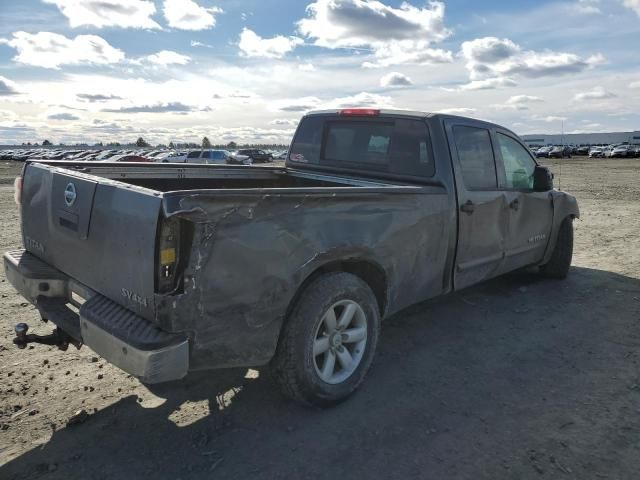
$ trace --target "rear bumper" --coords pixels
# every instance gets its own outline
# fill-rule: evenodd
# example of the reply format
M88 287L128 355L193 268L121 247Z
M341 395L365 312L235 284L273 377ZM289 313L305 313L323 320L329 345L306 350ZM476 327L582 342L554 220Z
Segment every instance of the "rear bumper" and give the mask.
M24 250L4 253L4 265L6 277L18 292L37 307L43 318L51 321L78 341L82 342L111 363L146 383L157 383L179 379L185 376L189 367L189 342L185 336L165 332L125 308L72 279ZM77 301L76 297L81 298L84 302Z

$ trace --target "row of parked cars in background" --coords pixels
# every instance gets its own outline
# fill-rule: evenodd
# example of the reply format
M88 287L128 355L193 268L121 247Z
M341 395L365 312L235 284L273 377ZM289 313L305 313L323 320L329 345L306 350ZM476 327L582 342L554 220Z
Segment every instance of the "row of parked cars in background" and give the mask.
M285 158L286 152L272 152L260 149L241 149L233 152L220 149L195 149L187 150L165 149L72 149L23 148L14 150L0 150L0 160L26 161L35 159L67 161L127 162L187 163L204 164L225 164L248 165L256 163L266 163Z
M573 155L606 158L618 157L619 158L631 158L640 157L640 145L621 144L619 145L583 146L573 146L567 145L561 146L553 146L531 147L532 153L539 158L569 158Z
M589 157L604 158L611 158L615 157L620 158L635 158L640 157L640 145L632 145L624 144L622 145L613 145L592 147L588 153Z

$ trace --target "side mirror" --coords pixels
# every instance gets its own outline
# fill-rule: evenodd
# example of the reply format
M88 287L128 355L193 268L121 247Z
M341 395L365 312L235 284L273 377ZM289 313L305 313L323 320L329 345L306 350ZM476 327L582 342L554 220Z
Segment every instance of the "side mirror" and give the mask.
M549 191L553 189L553 180L554 176L550 169L546 167L539 165L535 167L534 173L533 184L534 191L540 192L544 192Z

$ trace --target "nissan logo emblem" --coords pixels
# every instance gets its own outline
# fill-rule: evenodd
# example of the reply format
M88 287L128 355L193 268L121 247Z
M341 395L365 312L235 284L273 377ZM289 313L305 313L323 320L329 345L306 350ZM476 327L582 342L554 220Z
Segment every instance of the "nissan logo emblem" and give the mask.
M74 184L72 183L68 183L64 191L64 199L67 206L70 207L75 203L77 197L76 188Z

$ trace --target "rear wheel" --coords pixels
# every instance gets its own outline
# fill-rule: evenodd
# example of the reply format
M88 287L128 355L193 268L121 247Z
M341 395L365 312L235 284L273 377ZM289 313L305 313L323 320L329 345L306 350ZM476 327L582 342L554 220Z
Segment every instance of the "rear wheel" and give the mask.
M541 272L546 276L550 278L560 279L564 279L568 274L572 259L573 247L573 219L570 217L566 217L561 224L558 233L556 244L550 259L548 263L540 267Z
M376 298L366 283L352 274L339 272L323 275L308 285L297 301L284 327L272 365L272 373L285 395L303 404L324 407L333 405L345 399L354 392L363 380L374 358L379 332L380 318Z

